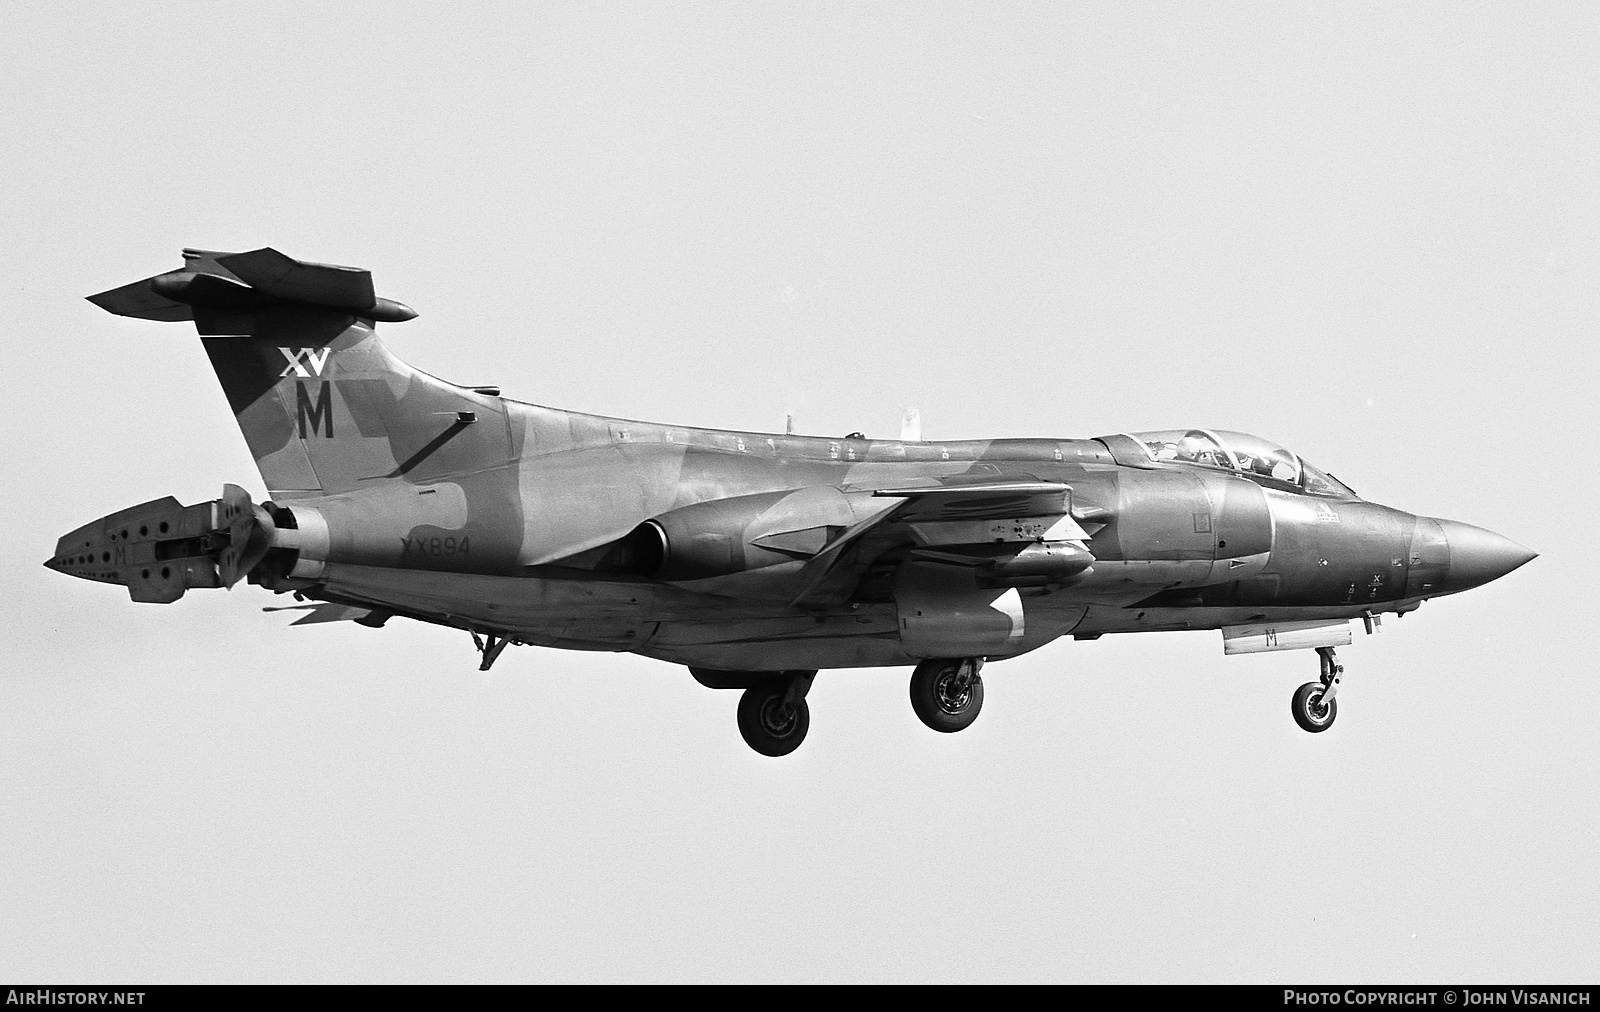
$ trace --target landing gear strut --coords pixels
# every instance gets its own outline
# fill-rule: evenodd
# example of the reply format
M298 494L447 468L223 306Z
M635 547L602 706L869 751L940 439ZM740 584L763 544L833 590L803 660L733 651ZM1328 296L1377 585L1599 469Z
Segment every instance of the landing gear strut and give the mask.
M979 672L983 664L983 658L925 660L917 666L910 681L910 697L914 711L926 725L936 731L951 733L964 729L974 721L981 708L983 700L983 685Z
M777 672L773 678L751 686L742 693L738 708L738 723L741 734L752 749L766 756L779 757L793 752L803 741L809 729L809 709L805 697L815 677L816 671Z
M1337 715L1336 695L1344 669L1337 659L1333 647L1317 647L1321 665L1321 674L1319 682L1308 682L1298 688L1292 697L1291 710L1296 723L1305 731L1315 733L1323 731L1332 725Z
M481 636L476 630L469 630L475 646L481 654L482 658L479 670L486 671L490 669L506 646L515 641L510 638L490 632Z

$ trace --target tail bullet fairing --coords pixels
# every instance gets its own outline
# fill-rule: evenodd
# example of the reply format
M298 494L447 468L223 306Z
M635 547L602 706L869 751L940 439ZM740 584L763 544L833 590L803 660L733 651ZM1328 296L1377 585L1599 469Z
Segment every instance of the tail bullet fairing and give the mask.
M805 696L817 669L913 664L912 707L929 726L948 733L969 726L982 704L982 663L1027 652L1059 637L1163 629L1222 629L1228 653L1312 647L1320 654L1321 678L1295 692L1291 712L1305 730L1331 726L1342 670L1333 648L1350 641L1349 624L1486 584L1536 556L1490 530L1371 504L1291 451L1245 434L1193 429L1074 439L925 442L909 430L897 441L702 430L565 412L501 398L499 388L455 386L413 369L384 348L375 324L412 319L414 310L375 295L369 271L298 261L268 249L239 254L185 250L185 267L90 298L120 316L194 323L272 498L258 505L233 485L216 501L187 507L168 497L120 511L63 536L47 566L85 579L126 585L134 601L172 603L189 590L251 582L306 602L304 623L350 619L377 627L396 615L468 631L488 668L508 643L630 651L687 665L702 685L744 689L738 720L747 743L768 756L793 751L810 723Z

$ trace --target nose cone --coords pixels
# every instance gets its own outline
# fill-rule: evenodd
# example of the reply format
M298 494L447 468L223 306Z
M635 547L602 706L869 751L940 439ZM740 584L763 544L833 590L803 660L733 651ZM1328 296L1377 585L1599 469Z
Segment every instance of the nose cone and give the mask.
M1500 535L1482 528L1450 520L1438 519L1448 545L1449 564L1444 577L1444 593L1454 593L1483 585L1505 575L1535 558L1537 554Z

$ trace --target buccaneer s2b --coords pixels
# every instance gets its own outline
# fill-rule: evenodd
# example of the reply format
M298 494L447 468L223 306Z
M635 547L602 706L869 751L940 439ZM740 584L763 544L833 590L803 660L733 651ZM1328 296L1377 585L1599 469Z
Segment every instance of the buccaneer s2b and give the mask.
M969 726L983 703L983 663L1024 654L1062 636L1220 628L1227 653L1314 648L1321 675L1293 693L1292 714L1303 729L1321 732L1334 722L1341 671L1334 649L1351 641L1350 626L1495 580L1536 556L1489 530L1372 504L1286 448L1244 434L1197 428L1067 439L934 442L731 432L622 420L536 406L502 397L497 387L460 387L412 369L385 350L375 324L412 319L412 309L376 296L368 271L298 261L264 248L239 254L186 250L184 268L90 297L106 311L141 319L194 322L272 499L258 504L231 484L217 501L186 507L170 497L125 509L65 535L47 566L76 577L125 585L134 601L172 603L191 588L253 583L308 604L299 624L347 619L375 628L398 616L468 631L487 670L508 643L635 653L684 665L703 686L743 690L737 721L747 743L766 756L792 753L810 726L806 694L818 669L910 665L912 706L928 727L949 733Z

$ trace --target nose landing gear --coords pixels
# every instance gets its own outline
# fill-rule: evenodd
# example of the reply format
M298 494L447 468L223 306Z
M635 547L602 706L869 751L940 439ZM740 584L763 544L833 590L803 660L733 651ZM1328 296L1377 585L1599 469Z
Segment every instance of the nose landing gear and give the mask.
M1315 733L1323 731L1332 725L1337 715L1336 695L1344 669L1337 659L1333 647L1317 647L1321 664L1320 681L1305 683L1296 690L1291 701L1291 712L1297 724L1305 731Z

